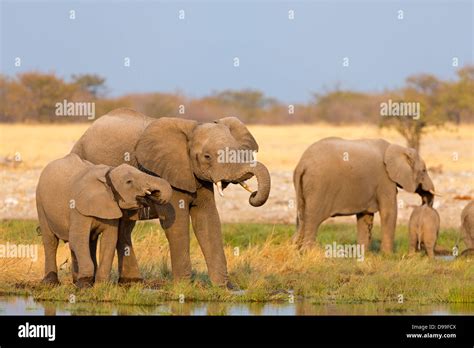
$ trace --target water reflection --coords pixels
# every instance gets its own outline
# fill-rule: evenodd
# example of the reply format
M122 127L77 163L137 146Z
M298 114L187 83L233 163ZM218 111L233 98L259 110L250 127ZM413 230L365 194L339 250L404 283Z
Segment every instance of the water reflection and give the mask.
M201 316L210 315L214 316L227 315L241 315L245 316L264 315L276 316L281 315L412 315L465 315L474 313L474 303L423 305L414 305L391 303L337 304L316 304L309 301L300 301L293 304L285 303L243 303L239 304L231 303L207 302L188 303L168 302L155 306L144 306L118 305L107 303L75 303L43 301L37 302L28 297L0 297L0 315L130 315L168 315Z

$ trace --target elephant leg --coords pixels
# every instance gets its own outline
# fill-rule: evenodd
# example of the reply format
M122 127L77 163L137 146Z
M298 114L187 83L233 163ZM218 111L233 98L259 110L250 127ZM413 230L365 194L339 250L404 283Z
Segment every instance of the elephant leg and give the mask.
M411 255L415 254L417 249L418 239L417 241L417 236L415 232L409 232L409 239L408 254Z
M118 238L118 224L113 225L109 225L102 231L100 243L100 247L99 266L95 278L96 282L104 282L109 280L114 256L117 242Z
M381 251L386 254L391 254L394 250L394 241L396 225L397 215L396 188L395 193L386 197L379 199L379 207L381 222L381 230L382 236L381 247Z
M303 231L304 227L303 228L304 223L302 219L297 218L297 221L296 226L297 224L296 230L294 234L291 239L292 243L298 246L299 247L301 246L303 241L304 233Z
M437 242L436 238L437 237L432 235L427 232L424 233L425 236L428 235L428 238L425 238L425 249L427 254L429 258L433 259L435 255L436 242Z
M221 225L219 215L215 204L212 184L198 190L197 196L192 205L190 211L193 229L205 258L210 279L213 284L232 287L228 282L227 266L221 231Z
M45 219L45 217L40 215L40 222L43 244L44 244L45 264L45 275L42 282L46 284L59 284L57 264L56 257L59 240L57 236L51 231Z
M364 246L364 250L368 251L370 247L371 237L371 233L373 225L374 214L366 213L360 213L356 215L357 219L357 238L358 244Z
M305 208L303 215L302 228L303 237L302 242L300 247L303 249L309 249L314 247L315 242L318 230L320 225L323 221L329 217L323 210L322 206L317 204L315 199L308 199L306 203Z
M160 218L161 225L165 231L166 236L169 243L173 278L176 280L190 279L192 272L190 254L190 245L189 224L190 220L189 211L189 207L191 199L190 195L173 189L173 194L171 200L168 204L160 206L156 206L156 210L159 212L158 216L164 216L164 219Z
M73 250L71 248L71 269L72 273L73 283L75 283L77 282L79 269L77 258Z
M433 259L434 257L434 251L435 247L434 243L429 243L425 244L425 249L427 254L429 258Z
M304 215L304 209L301 209L297 211L296 224L296 231L292 237L292 243L299 247L301 247L303 242L304 236L304 228L305 224Z
M142 280L139 269L135 253L133 248L131 234L136 222L132 220L120 219L118 227L117 253L118 257L118 263L119 283L127 283L140 281Z
M96 256L97 250L98 236L95 236L97 237L91 239L89 245L90 253L91 257L94 267L94 277L97 271L97 254Z
M76 285L79 287L85 287L93 285L94 273L94 265L90 253L90 242L91 218L88 218L81 215L72 213L71 216L69 238L70 247L76 256L79 268Z

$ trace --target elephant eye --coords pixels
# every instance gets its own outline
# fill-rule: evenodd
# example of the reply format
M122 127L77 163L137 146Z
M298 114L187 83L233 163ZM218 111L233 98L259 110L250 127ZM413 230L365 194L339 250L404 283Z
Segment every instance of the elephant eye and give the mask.
M126 184L132 184L133 181L130 179L126 181Z
M207 154L205 154L204 157L206 160L210 160L211 159L211 155Z

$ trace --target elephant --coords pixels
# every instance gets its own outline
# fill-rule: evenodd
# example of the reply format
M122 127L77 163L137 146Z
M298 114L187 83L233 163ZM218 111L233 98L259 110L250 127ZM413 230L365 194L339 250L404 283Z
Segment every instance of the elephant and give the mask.
M382 236L381 247L382 252L389 254L393 252L397 213L397 186L409 192L415 192L421 196L423 202L431 206L435 195L434 185L428 173L424 162L415 149L392 144L382 139L370 139L348 140L336 137L331 137L320 140L313 144L305 151L295 169L293 177L297 200L297 229L292 239L301 249L313 247L318 228L322 222L330 217L356 215L357 221L357 242L367 250L370 244L374 213L380 212Z
M95 281L99 282L108 281L117 243L119 219L127 212L132 212L152 201L158 204L165 204L170 200L172 192L171 187L165 180L146 174L127 164L114 167L93 164L83 160L75 154L70 154L48 164L41 173L36 192L36 202L45 255L45 275L42 283L51 284L59 284L56 256L59 239L68 242L71 250L73 281L79 288L91 286ZM98 235L101 234L99 266L97 265L96 252Z
M433 208L425 204L414 208L411 214L408 225L409 229L409 254L413 254L417 251L420 251L423 247L430 258L434 258L437 239L438 237L440 225L440 218L438 212Z
M142 281L132 244L131 233L136 221L140 219L151 219L163 216L159 221L165 232L170 248L172 274L174 280L192 280L192 271L190 253L190 236L189 229L190 221L205 259L210 281L214 284L232 289L233 286L229 279L221 231L221 224L214 197L214 183L219 194L223 196L223 190L230 184L241 184L245 189L250 190L245 181L255 176L258 184L258 189L250 194L249 203L256 208L262 205L267 201L270 192L271 180L267 167L254 158L259 146L251 133L239 119L234 117L225 117L212 122L200 123L193 120L172 117L152 118L128 108L119 108L95 120L73 147L72 152L93 163L116 166L122 163L127 163L149 174L165 179L171 184L173 192L171 201L163 208L152 204L148 211L121 219L119 229L119 238L117 246L119 261L119 279L120 283ZM233 160L237 157L224 155L236 153L252 154L247 160ZM124 252L125 248L131 251L127 256Z
M464 241L466 245L467 249L463 251L461 255L464 256L470 255L474 255L474 200L471 200L463 209L461 215L461 233Z

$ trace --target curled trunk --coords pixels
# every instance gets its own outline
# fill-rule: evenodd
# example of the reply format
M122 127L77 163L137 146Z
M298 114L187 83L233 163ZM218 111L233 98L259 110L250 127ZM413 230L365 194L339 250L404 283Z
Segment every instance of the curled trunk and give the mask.
M261 163L257 162L255 166L246 165L245 168L240 170L240 172L235 173L236 180L229 180L234 183L240 183L254 176L255 176L257 180L258 186L256 191L252 192L249 198L249 202L252 206L257 207L262 206L267 200L269 196L271 185L271 180L269 172L267 168Z

